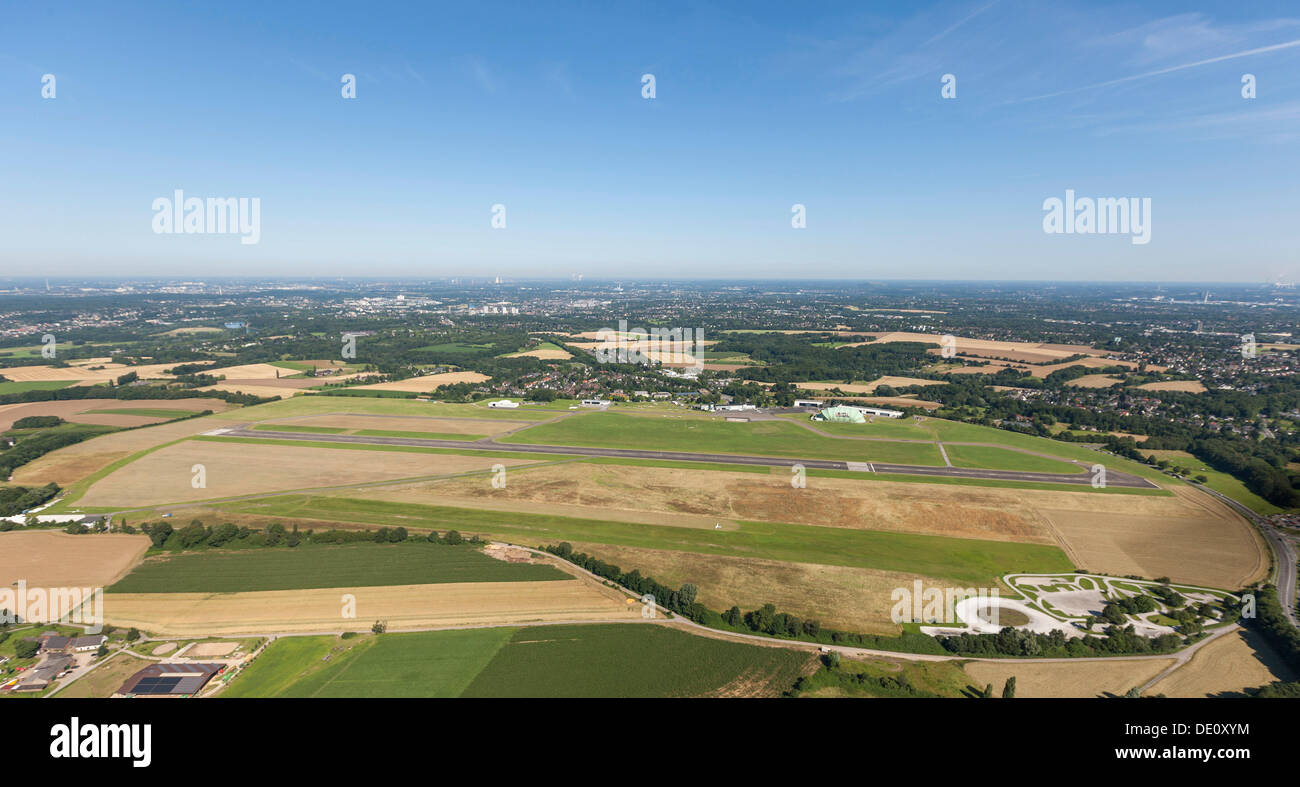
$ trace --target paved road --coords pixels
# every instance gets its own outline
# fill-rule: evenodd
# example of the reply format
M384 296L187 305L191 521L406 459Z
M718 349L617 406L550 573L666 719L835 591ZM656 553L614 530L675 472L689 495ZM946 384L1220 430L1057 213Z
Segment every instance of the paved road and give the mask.
M1213 496L1240 513L1257 526L1272 550L1274 559L1274 574L1272 578L1278 588L1279 596L1285 614L1293 626L1300 626L1296 613L1297 571L1297 556L1292 543L1286 536L1280 533L1262 517L1241 503L1205 486L1189 481L1192 485Z
M797 464L813 469L850 470L849 463L841 461L724 454L508 443L498 443L490 438L476 441L467 441L269 431L248 429L243 424L209 433L229 437L440 448L456 450L489 450L574 456L573 455L767 466L791 466ZM1087 473L1066 474L876 463L863 463L875 472L899 474L1080 485L1091 485L1092 476ZM1134 488L1157 488L1155 484L1141 477L1108 469L1106 480L1108 486Z

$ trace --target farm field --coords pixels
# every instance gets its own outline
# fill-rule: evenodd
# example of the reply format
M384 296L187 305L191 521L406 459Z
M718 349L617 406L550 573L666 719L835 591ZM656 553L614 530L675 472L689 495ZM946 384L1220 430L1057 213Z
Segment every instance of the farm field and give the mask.
M150 556L122 579L108 588L107 593L228 593L350 586L423 585L443 583L567 580L568 575L552 566L541 564L513 564L490 558L474 547L416 543L395 544L304 545L294 548L216 549Z
M1223 636L1204 646L1193 655L1191 660L1162 679L1145 692L1149 695L1160 694L1171 697L1245 696L1245 689L1260 687L1274 681L1295 681L1297 677L1293 670L1256 634L1240 630Z
M1072 698L1113 696L1122 697L1132 688L1139 687L1173 664L1175 659L1123 659L1117 658L1104 661L1017 663L1013 660L969 662L963 666L973 684L981 688L986 684L992 684L996 696L1000 694L1006 678L1016 676L1016 697L1021 698Z
M232 406L220 399L201 398L195 399L165 400L165 408L143 408L141 404L127 400L99 399L62 400L4 405L0 405L0 432L9 429L16 420L24 417L54 415L74 422L95 422L85 419L91 414L139 416L155 420L168 420L207 410L223 412Z
M1108 388L1118 383L1122 383L1124 378L1113 375L1101 374L1091 374L1077 378L1066 383L1068 386L1084 388Z
M1198 381L1192 380L1176 380L1147 383L1136 387L1143 390L1164 391L1174 391L1194 393L1201 393L1207 390L1205 386Z
M520 628L462 693L467 697L751 697L776 696L790 689L797 678L812 667L813 655L781 648L762 647L695 636L661 625L585 625Z
M539 421L554 417L555 413L531 409L499 410L473 404L426 402L410 399L366 397L351 397L345 398L314 395L308 395L281 401L262 404L218 415L220 419L240 421L267 421L302 416L389 415L422 418L468 418L526 422Z
M740 423L729 423L722 419L675 419L663 417L623 415L612 412L579 415L516 432L499 442L580 446L615 447L635 446L640 449L655 450L823 458L853 461L899 463L939 466L942 460L935 445L840 440L819 435L796 424L777 420Z
M0 395L20 393L35 390L57 390L72 385L73 381L31 381L19 382L7 381L0 383ZM3 370L0 370L0 376L3 376Z
M100 587L109 585L128 572L151 544L147 536L123 534L70 535L50 530L17 530L0 534L0 587L7 587L20 580L25 580L30 587Z
M295 637L275 641L221 696L292 697L392 697L447 698L459 696L513 634L514 628L488 628L471 630L403 633L361 637L349 641L331 637ZM304 654L314 656L321 651L319 658L303 659Z
M293 425L338 429L342 432L356 432L365 434L377 431L390 431L400 433L433 433L471 435L477 438L528 426L531 422L526 420L511 421L485 417L466 417L444 418L414 416L410 417L338 413L329 415L283 418L260 422L259 426L278 428ZM255 416L256 409L247 413Z
M77 503L84 506L129 508L157 504L192 501L308 488L490 470L494 464L514 465L530 460L418 452L366 451L367 461L358 461L356 451L268 442L251 451L246 443L221 440L187 440L156 450L106 475L91 486ZM195 464L204 467L205 487L195 488L193 484Z
M501 515L490 511L328 496L292 495L222 504L220 509L243 513L413 527L454 528L464 533L488 535L528 545L569 542L591 542L789 561L872 568L947 577L963 582L990 583L1009 571L1053 572L1070 570L1072 566L1056 546L763 522L740 521L734 529L711 530L532 514Z
M448 697L561 696L602 697L733 696L776 696L789 689L800 674L808 670L813 656L791 650L747 645L694 636L660 624L591 624L383 634L346 640L335 637L289 637L275 641L219 697L356 697L377 696Z
M802 382L796 383L798 388L811 391L825 391L837 388L846 393L852 393L873 394L879 386L886 385L896 388L912 386L919 386L940 385L944 384L942 380L935 380L896 376L884 376L868 382L845 383L841 382Z
M583 579L559 579L497 582L466 582L414 585L346 586L292 590L221 593L110 593L105 596L104 615L106 622L122 627L134 626L158 635L182 638L295 632L312 633L369 630L373 621L384 620L392 631L403 629L503 625L540 622L640 620L640 604L631 604L623 594ZM355 616L345 607L348 602L355 602Z
M444 373L411 378L394 382L372 384L356 386L356 388L366 390L395 391L425 393L431 392L440 386L464 383L477 383L487 381L489 377L478 372L463 371Z

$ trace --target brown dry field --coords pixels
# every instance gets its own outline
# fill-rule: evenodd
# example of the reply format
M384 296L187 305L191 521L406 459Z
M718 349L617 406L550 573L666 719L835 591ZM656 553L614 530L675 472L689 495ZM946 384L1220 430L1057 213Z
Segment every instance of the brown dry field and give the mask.
M107 434L51 452L17 469L12 477L15 483L46 483L53 481L65 486L80 480L116 461L167 442L195 435L221 425L206 418L197 418L157 426Z
M1163 694L1170 697L1201 697L1223 693L1245 696L1243 689L1259 687L1274 681L1296 681L1296 675L1274 651L1261 641L1258 635L1249 635L1259 649L1258 653L1243 630L1222 636L1198 650L1189 661L1148 689L1147 694Z
M341 413L337 414L302 417L290 417L259 422L268 425L279 424L326 427L353 430L381 430L476 435L495 435L514 429L535 425L535 422L521 421L506 421L498 419L406 417Z
M507 489L494 489L477 478L449 479L352 492L348 495L389 500L549 513L589 518L643 521L646 513L659 515L654 523L698 527L722 520L758 520L1035 543L1056 543L1050 531L1021 496L1024 490L887 482L865 482L854 479L808 478L806 490L791 489L788 476L670 468L564 463L510 473ZM1059 506L1090 505L1094 494L1080 504L1075 493L1034 492Z
M102 587L112 584L136 564L150 544L148 536L121 534L92 534L76 536L44 530L0 532L0 587L25 579L29 587Z
M71 381L93 384L106 382L117 378L130 371L136 372L141 379L166 378L172 377L162 371L178 364L173 363L130 366L111 362L93 363L90 362L103 359L87 359L84 364L59 367L36 365L4 368L0 373L9 380L15 382L46 381ZM90 369L87 365L101 366L104 368Z
M1077 378L1066 383L1069 386L1085 388L1107 388L1119 382L1123 382L1123 378L1112 375L1098 374L1091 374Z
M465 383L478 383L488 381L489 377L477 372L468 372L462 371L416 377L394 382L356 386L361 389L397 391L422 393L432 391L442 385Z
M843 397L845 401L860 403L872 406L893 407L915 407L927 410L935 410L942 407L942 403L920 399L910 395L899 397Z
M71 416L65 419L73 422L86 424L122 427L136 427L162 423L174 419L146 416L114 414L86 413Z
M546 581L456 583L377 587L358 587L234 593L182 593L106 594L104 620L116 626L131 626L166 636L199 636L317 631L367 630L375 619L387 620L391 630L422 627L492 625L579 620L640 620L640 604L629 604L625 596L578 579ZM356 618L341 618L344 593L355 596Z
M926 386L931 385L943 385L942 381L896 376L883 376L875 380L865 383L826 383L802 382L795 384L802 389L821 391L837 388L847 393L859 393L872 394L880 385L888 385L896 388L914 385Z
M129 677L155 662L124 652L117 652L110 657L108 661L98 666L93 670L53 696L54 699L63 698L81 698L104 699L113 696Z
M0 406L0 431L8 430L17 419L30 416L54 415L73 421L72 416L91 410L120 409L170 409L200 412L206 409L221 412L232 406L220 399L196 399L154 400L84 399L12 404ZM78 422L91 422L76 418Z
M1171 697L1202 697L1224 693L1245 697L1243 689L1260 687L1275 680L1296 680L1296 673L1256 635L1248 635L1239 630L1220 637L1193 654L1192 659L1147 690L1148 695L1163 695Z
M1094 697L1109 695L1122 696L1132 688L1142 685L1173 664L1175 659L1114 659L1099 661L1018 663L1013 660L966 663L963 668L972 679L972 684L980 688L989 683L993 686L995 696L999 696L1007 678L1014 675L1016 679L1016 697L1021 698L1061 698Z
M435 475L489 470L494 464L516 465L528 460L441 454L346 450L298 446L186 441L157 450L119 469L92 485L78 503L87 506L129 507L231 497L297 489L314 488ZM193 489L191 467L199 463L205 467L206 488Z
M1038 508L1068 545L1067 552L1078 566L1094 572L1116 575L1138 575L1150 578L1167 576L1176 582L1234 589L1264 577L1268 570L1268 555L1257 533L1244 519L1211 497L1189 486L1170 486L1175 498L1096 495L1088 498L1085 505L1067 508L1044 504Z
M193 645L185 651L184 657L193 659L226 657L240 646L238 642L201 642Z
M284 368L267 363L255 363L207 369L204 373L209 375L224 377L229 381L234 380L273 380L279 377L288 377L301 373L292 369Z
M222 391L230 393L240 393L265 398L279 397L283 399L289 398L297 394L301 389L296 387L292 387L270 384L266 381L231 381L196 389L202 391Z
M571 353L561 349L537 349L535 350L512 354L506 357L532 357L544 360L555 360L568 359L573 357Z
M1176 391L1196 393L1206 392L1207 388L1198 381L1180 380L1182 381L1169 381L1148 383L1137 386L1140 389L1158 391Z
M353 496L410 502L705 528L713 521L731 527L735 520L754 520L1059 545L1080 568L1117 575L1168 576L1177 582L1233 589L1265 576L1268 556L1252 526L1217 501L1190 487L1175 485L1173 497L1140 496L809 477L807 490L792 490L785 476L682 469L570 463L512 472L507 489L493 489L478 479L450 479L349 492Z
M1098 355L1102 352L1086 346L1048 344L1025 342L973 339L955 336L955 350L961 354L988 357L995 357L1027 362L1047 362L1078 354ZM875 337L875 341L869 343L916 342L938 344L943 335L901 332L871 332L866 334Z
M575 542L574 549L594 555L627 571L635 569L672 588L690 582L699 586L699 601L711 609L725 610L736 604L745 612L773 602L779 611L817 619L826 628L896 636L902 627L890 622L891 592L898 587L912 588L914 580L921 580L925 587L959 587L961 582L906 573L815 564L793 563L762 559L707 555L684 552Z

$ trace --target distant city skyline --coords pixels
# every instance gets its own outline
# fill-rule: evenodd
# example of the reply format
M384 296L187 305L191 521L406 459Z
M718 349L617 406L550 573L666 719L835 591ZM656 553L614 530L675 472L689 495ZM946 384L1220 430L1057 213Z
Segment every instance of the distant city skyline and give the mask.
M484 7L315 4L309 7L230 3L215 7L62 5L12 8L0 33L0 275L14 277L347 277L632 280L669 279L907 281L1293 283L1300 278L1300 14L1292 4L1064 3L978 1L804 8L769 2L677 6L499 3ZM210 202L187 224L188 198L246 200L226 216Z

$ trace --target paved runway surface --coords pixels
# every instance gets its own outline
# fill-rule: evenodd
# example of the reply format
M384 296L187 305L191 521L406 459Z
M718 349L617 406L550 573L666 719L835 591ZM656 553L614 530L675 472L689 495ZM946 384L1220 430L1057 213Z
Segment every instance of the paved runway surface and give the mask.
M1067 474L874 463L849 462L820 459L803 459L725 454L500 443L490 440L466 441L268 431L234 427L208 433L219 436L266 439L441 448L463 451L484 450L563 455L572 455L768 466L789 466L800 464L807 468L835 470L863 470L880 473L1081 485L1090 485L1093 477L1088 473ZM1107 468L1106 486L1132 488L1159 488L1144 478Z

